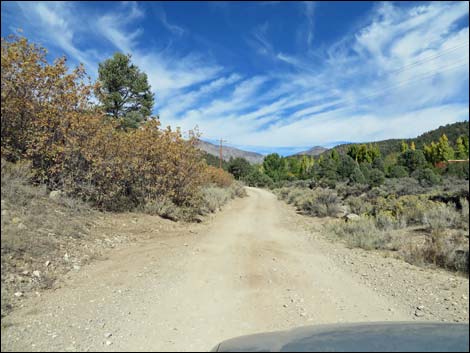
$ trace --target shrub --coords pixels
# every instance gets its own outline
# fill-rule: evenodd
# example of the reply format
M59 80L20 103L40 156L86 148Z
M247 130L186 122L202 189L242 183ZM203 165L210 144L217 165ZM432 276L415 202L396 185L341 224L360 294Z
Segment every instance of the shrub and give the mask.
M371 169L368 179L370 185L374 187L375 186L379 186L383 184L385 180L385 174L381 171L377 169L373 168L375 169Z
M404 166L398 165L394 165L396 166L392 166L389 173L389 177L394 178L403 178L408 176L408 170Z
M416 179L408 177L398 178L387 179L382 187L390 194L396 194L397 196L410 195L414 195L421 194L425 192L425 190Z
M300 206L300 208L308 214L314 216L324 217L327 216L334 216L341 212L340 203L340 199L336 193L331 190L318 188L311 195L304 200Z
M353 169L352 173L349 178L352 183L361 184L366 184L366 178L363 173L363 172L359 166L357 166Z
M230 186L233 182L233 176L229 173L225 171L222 169L211 166L208 166L206 170L205 183L208 184L214 184L220 187L226 187Z
M442 204L438 204L438 205L425 212L423 215L423 224L427 226L430 230L436 230L440 231L446 228L453 228L458 227L460 220L460 215L453 205Z
M230 193L228 190L217 187L206 187L202 190L204 202L209 212L214 212L220 209L222 205L224 205L231 197Z
M406 227L406 223L402 216L402 218L400 218L394 217L392 213L387 211L383 211L376 214L375 218L375 222L377 227L382 230L388 231L389 230L402 228Z
M427 163L423 151L419 150L408 150L400 154L398 158L398 164L407 168L408 172L411 173L418 169L421 169L425 167Z
M468 162L464 163L449 163L446 169L446 174L458 177L459 178L469 180L469 163Z
M311 190L299 188L291 188L287 196L286 201L287 203L292 204L296 206L300 206L300 204L305 200L306 194Z
M410 176L418 180L419 180L420 184L425 187L428 186L433 186L438 184L442 181L440 176L436 174L433 170L429 168L424 168L426 169L418 169L414 171Z
M273 180L267 175L263 173L262 173L258 170L254 170L243 179L247 185L257 187L266 187L271 188L273 185Z
M404 252L406 262L421 265L426 263L430 263L447 269L459 271L468 274L469 270L469 257L468 238L457 235L455 236L448 236L444 233L438 230L433 230L430 236L426 238L425 244L422 246L412 246Z
M354 213L359 215L368 214L372 211L373 207L371 203L364 199L359 197L352 196L347 199L347 203L352 213Z
M216 175L214 171L207 168L200 151L195 148L197 136L184 140L179 130L161 129L158 119L150 119L138 129L123 132L116 122L108 118L96 107L91 104L91 93L94 87L86 82L83 66L70 71L65 64L65 58L58 59L51 65L47 63L45 49L31 44L24 38L11 37L5 41L2 37L1 53L2 119L2 137L1 142L2 156L11 161L23 159L31 161L34 182L47 184L51 189L63 189L67 195L90 201L99 208L110 210L129 210L153 200L170 199L176 206L187 207L197 199L200 187L205 183L211 182L226 185L230 185L230 178L224 174Z
M154 215L158 215L163 218L170 219L176 221L181 219L182 213L180 209L169 199L164 197L160 199L154 199L147 202L144 206L143 211L150 214Z
M226 188L222 188L214 185L205 187L202 190L202 199L198 207L199 214L212 213L218 210L231 199L238 197L242 197L246 196L246 191L242 183L234 182L230 187Z
M386 248L392 238L389 233L382 231L377 228L373 219L369 218L361 218L361 219L354 221L338 223L329 228L329 231L333 233L340 238L345 240L350 247L356 247L368 250L377 249L382 249Z
M463 199L463 197L460 201L461 209L461 220L460 227L463 229L468 231L469 229L469 203L467 199Z

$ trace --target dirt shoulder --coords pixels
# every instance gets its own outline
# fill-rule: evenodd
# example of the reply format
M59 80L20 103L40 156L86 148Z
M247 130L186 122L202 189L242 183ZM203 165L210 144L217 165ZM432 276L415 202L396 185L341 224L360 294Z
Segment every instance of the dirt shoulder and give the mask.
M408 264L392 251L369 251L357 248L349 248L342 242L333 240L325 234L325 228L322 226L331 220L316 218L295 214L295 208L286 205L291 211L291 222L304 230L316 248L333 260L336 266L347 271L358 281L373 289L379 295L384 296L407 307L408 312L414 316L412 320L426 320L448 322L469 322L469 279L464 275L434 267L421 267Z
M106 260L96 262L70 273L59 288L25 300L23 306L2 320L2 350L43 351L47 350L164 351L202 351L210 349L222 340L242 335L315 324L365 321L462 320L454 313L468 311L468 300L464 304L462 295L468 296L468 280L442 271L420 269L373 253L351 250L325 240L318 234L312 233L311 222L321 222L297 214L268 191L249 187L249 197L232 201L224 210L201 224L183 225L165 229L149 215L123 221L122 217L107 221L108 233L118 237L122 234L147 234L148 239L108 252ZM457 310L444 309L445 298L456 304ZM424 307L415 315L419 305ZM462 321L469 321L466 313Z

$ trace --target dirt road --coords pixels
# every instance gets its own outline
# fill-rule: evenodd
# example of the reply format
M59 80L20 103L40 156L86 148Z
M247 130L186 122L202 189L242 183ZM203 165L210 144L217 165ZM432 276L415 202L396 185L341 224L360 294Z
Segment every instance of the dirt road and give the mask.
M116 350L191 351L209 350L220 341L239 335L326 323L396 320L412 320L412 315L408 309L357 280L351 273L338 266L305 236L304 231L290 223L291 211L272 194L264 190L249 188L249 197L232 201L225 209L205 224L194 226L192 231L171 237L159 236L131 247L114 251L109 259L92 264L75 273L57 290L32 299L2 322L2 350Z

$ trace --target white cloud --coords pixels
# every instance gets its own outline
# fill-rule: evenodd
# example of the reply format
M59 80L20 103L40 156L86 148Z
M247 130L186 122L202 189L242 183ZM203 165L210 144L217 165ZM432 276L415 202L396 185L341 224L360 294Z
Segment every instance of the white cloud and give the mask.
M456 22L468 14L468 2L430 3L402 7L388 2L377 5L366 23L360 29L346 35L324 51L303 50L301 54L276 50L270 40L270 22L266 21L249 31L248 41L257 53L271 57L279 66L251 76L236 70L229 70L208 54L197 50L189 51L162 42L158 36L154 39L162 49L148 46L143 20L147 15L137 2L122 3L111 11L90 15L84 23L77 23L74 3L38 3L19 5L32 26L72 57L96 71L97 57L113 53L83 48L78 43L79 36L93 32L93 39L101 39L121 51L132 54L133 60L148 76L156 95L156 105L164 125L180 126L184 131L197 125L206 137L227 139L231 144L267 146L302 146L328 144L332 141L362 141L398 137L411 137L440 125L468 118L468 98L462 97L462 92L468 92L468 46L469 30L467 25L456 29ZM303 3L304 29L302 40L309 47L314 44L314 8L312 3ZM162 7L157 13L160 23L179 40L193 35L169 20Z
M72 4L60 2L29 2L17 1L17 5L23 15L24 21L20 24L27 28L23 28L36 37L36 33L40 27L41 37L37 38L40 40L45 40L52 43L63 50L78 62L85 64L88 68L96 68L95 58L89 55L89 53L80 49L76 43L76 37L73 29L74 25L70 19L72 18L73 8Z

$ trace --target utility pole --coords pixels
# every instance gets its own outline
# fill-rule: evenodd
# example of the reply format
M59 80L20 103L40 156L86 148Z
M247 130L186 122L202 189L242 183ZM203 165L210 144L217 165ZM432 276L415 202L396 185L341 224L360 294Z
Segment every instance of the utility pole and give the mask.
M223 142L227 142L226 140L220 139L219 152L219 168L222 169L222 144Z

